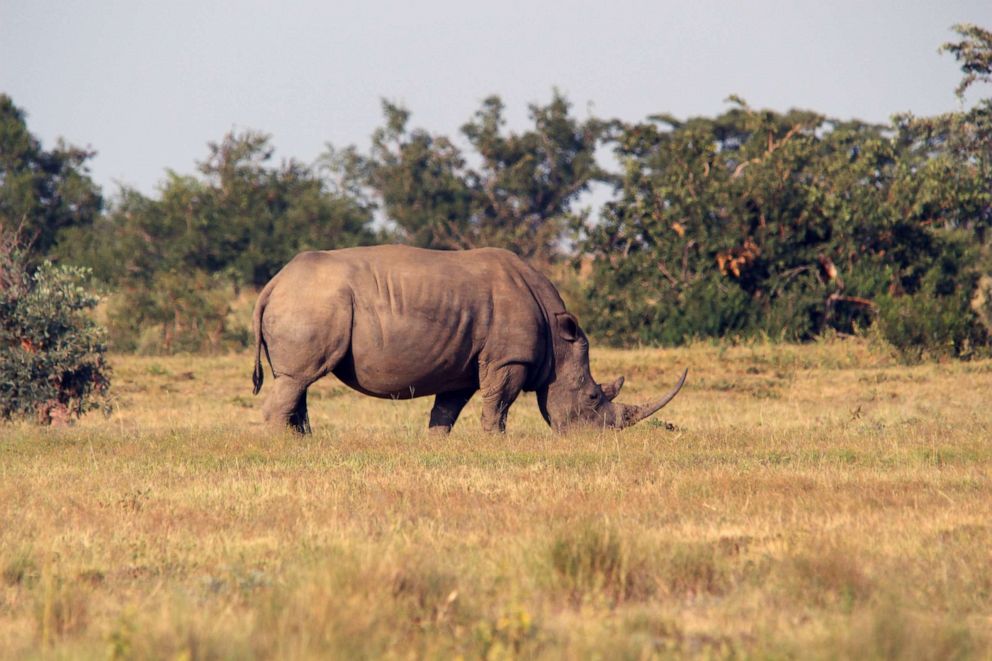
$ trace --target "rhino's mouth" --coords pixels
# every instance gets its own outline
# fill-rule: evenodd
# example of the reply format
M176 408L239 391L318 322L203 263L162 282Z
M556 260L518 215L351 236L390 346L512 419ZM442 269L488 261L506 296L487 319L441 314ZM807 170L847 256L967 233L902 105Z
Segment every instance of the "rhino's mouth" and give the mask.
M542 407L542 414L547 422L558 431L564 431L570 427L587 426L614 429L622 429L633 425L649 417L665 406L678 394L685 382L688 370L685 370L674 388L668 393L656 401L641 405L629 405L614 401L602 395L595 401L580 401L567 408L560 417L554 413L554 408L549 409L546 393L543 400L539 394L539 403Z
M610 428L614 426L614 421L616 418L616 412L613 404L604 397L595 402L585 403L576 408L574 417L567 424L582 426L587 426L603 428Z

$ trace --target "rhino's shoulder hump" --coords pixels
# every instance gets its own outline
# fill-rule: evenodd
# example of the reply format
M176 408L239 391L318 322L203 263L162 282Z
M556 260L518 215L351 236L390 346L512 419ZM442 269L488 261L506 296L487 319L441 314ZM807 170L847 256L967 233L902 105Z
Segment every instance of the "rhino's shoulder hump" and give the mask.
M517 255L513 252L507 249L492 247L484 247L465 251L461 254L472 255L517 264L524 264L525 262Z

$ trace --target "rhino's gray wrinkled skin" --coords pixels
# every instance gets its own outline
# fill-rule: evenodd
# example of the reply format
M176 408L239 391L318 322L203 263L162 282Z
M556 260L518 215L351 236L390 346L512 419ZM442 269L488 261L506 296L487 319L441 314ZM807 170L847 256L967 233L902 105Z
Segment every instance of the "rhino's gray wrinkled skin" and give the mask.
M380 246L298 254L261 291L254 312L256 359L253 378L256 394L262 386L261 352L264 348L275 378L262 410L268 424L310 432L305 393L310 384L331 372L353 389L378 398L436 397L430 418L430 429L447 433L472 395L480 390L484 401L482 423L486 431L503 431L508 409L521 391L536 391L543 418L559 432L580 424L622 429L656 412L678 393L686 374L669 395L645 407L612 403L623 383L623 377L604 387L594 381L589 369L588 340L548 279L508 251L489 248L458 252L434 251L402 246Z

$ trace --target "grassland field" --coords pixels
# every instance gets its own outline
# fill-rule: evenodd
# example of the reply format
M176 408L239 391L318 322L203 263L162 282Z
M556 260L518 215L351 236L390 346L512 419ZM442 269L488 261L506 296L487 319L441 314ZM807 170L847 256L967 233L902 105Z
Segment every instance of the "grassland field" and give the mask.
M21 423L0 426L0 658L604 658L992 658L992 360L902 365L862 340L837 339L811 345L705 344L673 350L592 350L593 373L601 380L628 377L621 401L635 402L668 390L684 366L691 369L685 390L657 419L620 433L588 431L561 438L545 427L531 393L514 404L505 436L481 433L478 402L472 402L449 438L425 433L431 399L395 402L365 398L329 378L310 390L311 437L272 433L261 426L260 397L251 397L251 356L115 357L111 414L91 413L71 429L42 429Z

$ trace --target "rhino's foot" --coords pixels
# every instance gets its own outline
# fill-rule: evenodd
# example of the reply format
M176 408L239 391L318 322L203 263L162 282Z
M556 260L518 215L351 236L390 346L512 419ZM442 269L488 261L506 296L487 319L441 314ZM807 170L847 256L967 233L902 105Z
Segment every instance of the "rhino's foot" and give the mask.
M482 422L483 431L494 434L503 434L506 430L506 414L494 421L491 421L484 418Z
M302 435L308 435L313 433L310 424L310 422L304 405L302 414L296 413L291 417L289 427L296 433Z
M443 435L448 434L458 418L462 410L476 390L467 389L437 394L434 405L431 411L429 426L429 433Z
M272 389L263 405L263 416L267 424L275 428L288 428L301 435L311 433L306 401L307 385L300 381L285 375L281 375L274 380Z

